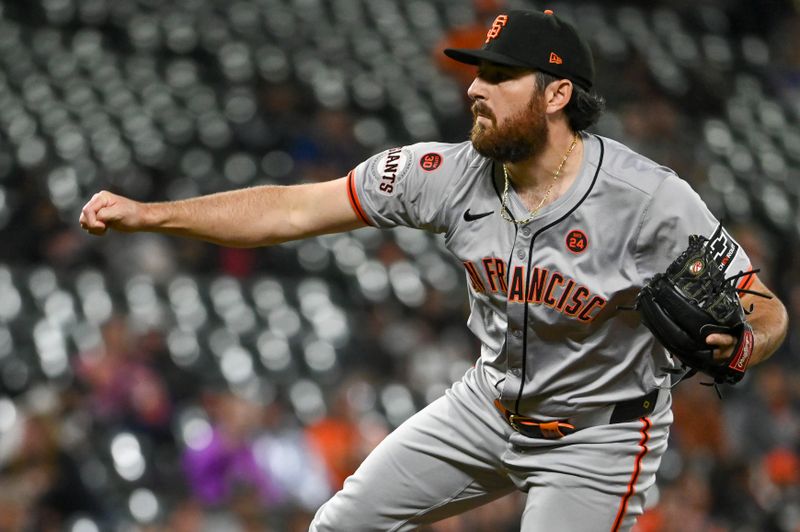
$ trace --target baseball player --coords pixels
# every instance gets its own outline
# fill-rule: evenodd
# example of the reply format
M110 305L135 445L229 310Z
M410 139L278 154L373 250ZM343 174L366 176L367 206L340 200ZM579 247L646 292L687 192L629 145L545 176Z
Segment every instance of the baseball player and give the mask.
M263 186L173 202L144 204L103 191L95 195L83 209L79 222L88 231L155 231L233 246L260 246L366 226L387 227L403 225L443 234L448 248L464 266L471 308L468 326L483 345L477 362L447 393L401 425L378 446L331 500L317 511L311 531L407 531L478 506L518 489L528 494L520 525L523 531L572 531L629 530L643 510L646 492L654 483L671 424L670 372L677 364L635 314L617 308L630 305L643 285L680 253L691 233L708 238L721 268L731 274L750 271L749 259L687 183L673 173L615 141L586 132L602 111L602 100L592 92L594 69L590 49L573 27L550 12L509 11L496 17L480 50L446 49L450 58L477 66L477 76L468 91L475 120L470 141L454 144L428 142L386 150L360 164L345 177L328 182L285 187ZM751 365L766 359L782 341L788 325L784 307L777 299L758 299L748 320L754 331ZM721 361L730 356L737 339L727 334L710 334L706 340ZM770 293L754 273L740 278L741 287ZM753 296L745 293L741 299L748 306Z

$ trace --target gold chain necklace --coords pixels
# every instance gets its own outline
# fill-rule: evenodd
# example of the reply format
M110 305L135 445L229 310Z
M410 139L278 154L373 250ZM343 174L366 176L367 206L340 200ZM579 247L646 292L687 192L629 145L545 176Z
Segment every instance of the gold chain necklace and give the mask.
M564 165L577 144L578 137L577 132L573 138L572 143L564 155L558 167L554 173L552 181L538 205L532 210L526 218L519 220L508 214L510 212L507 207L508 203L509 189L509 173L505 164L503 166L505 184L501 202L501 216L506 220L517 225L524 225L531 221L542 207L549 196L559 177Z

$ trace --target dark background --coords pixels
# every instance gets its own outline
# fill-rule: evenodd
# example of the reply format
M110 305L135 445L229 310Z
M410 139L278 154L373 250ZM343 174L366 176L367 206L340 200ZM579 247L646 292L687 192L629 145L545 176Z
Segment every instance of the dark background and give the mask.
M672 437L639 531L792 531L800 529L798 336L793 325L800 309L797 260L800 139L800 18L796 1L555 2L410 0L137 0L8 0L0 4L0 530L303 530L316 509L388 431L438 395L470 365L479 351L467 331L463 271L445 252L440 238L409 230L363 230L264 249L237 250L146 234L90 238L77 227L78 211L94 192L104 188L142 200L167 200L258 184L289 184L338 178L371 154L388 147L426 140L464 141L470 121L464 93L473 73L445 60L439 50L447 44L477 45L499 9L524 6L550 9L576 23L593 45L598 71L597 87L610 108L594 131L626 143L688 179L748 252L763 279L787 304L792 326L785 346L720 400L696 378L676 388ZM512 496L430 529L471 531L518 530L521 496Z

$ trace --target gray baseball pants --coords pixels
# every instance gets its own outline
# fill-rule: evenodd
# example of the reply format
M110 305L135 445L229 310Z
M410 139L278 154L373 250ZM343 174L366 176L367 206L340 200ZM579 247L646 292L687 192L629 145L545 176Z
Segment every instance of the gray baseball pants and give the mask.
M656 472L666 447L669 428L672 418L668 396L650 417L622 423L589 427L557 440L528 438L514 431L493 405L495 394L484 378L480 363L472 369L443 396L407 420L376 447L338 493L319 509L309 531L328 532L405 531L466 511L517 490L527 492L527 501L521 520L521 532L586 532L630 530L643 509L647 489L654 484Z

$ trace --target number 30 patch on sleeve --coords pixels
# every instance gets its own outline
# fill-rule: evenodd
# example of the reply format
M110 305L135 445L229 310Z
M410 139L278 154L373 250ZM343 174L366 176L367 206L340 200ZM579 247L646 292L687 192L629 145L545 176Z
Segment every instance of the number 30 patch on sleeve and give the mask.
M727 270L730 264L738 251L739 246L720 224L715 232L709 240L708 247L712 251L714 260L720 267L723 272Z
M377 182L377 191L386 196L393 196L395 193L399 184L409 171L411 159L407 149L400 147L392 148L375 158L370 172L372 176Z

